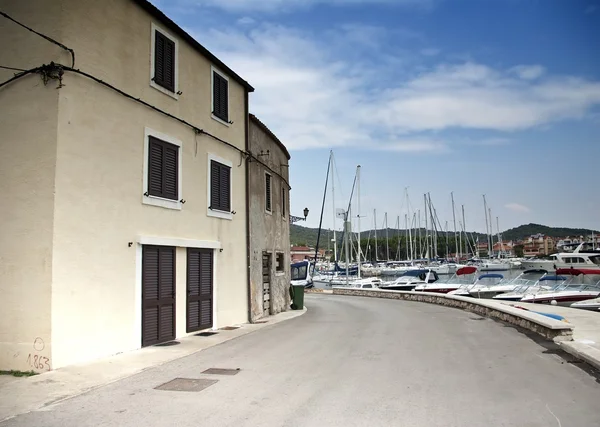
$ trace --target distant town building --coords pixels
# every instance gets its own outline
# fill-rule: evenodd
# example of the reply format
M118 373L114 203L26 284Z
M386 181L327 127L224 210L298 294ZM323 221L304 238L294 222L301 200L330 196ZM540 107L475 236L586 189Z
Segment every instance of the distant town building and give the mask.
M556 252L556 243L553 237L538 233L527 238L523 240L523 253L525 257L546 256Z

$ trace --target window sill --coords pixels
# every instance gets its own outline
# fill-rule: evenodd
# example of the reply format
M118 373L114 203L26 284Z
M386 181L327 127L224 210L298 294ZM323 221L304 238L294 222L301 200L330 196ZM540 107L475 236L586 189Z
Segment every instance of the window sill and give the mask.
M150 82L150 86L159 91L171 97L176 100L178 101L179 97L176 92L171 92L171 91L159 85L152 80Z
M216 210L212 209L207 209L207 216L212 217L214 217L229 220L233 220L233 214L229 212Z
M211 113L211 115L212 119L228 127L232 126L231 125L231 123L225 121L215 115Z
M285 272L275 272L275 276L277 277L284 276L285 274Z
M269 211L265 209L265 213L269 215L273 215L273 212L271 211Z
M159 197L153 196L146 196L142 195L142 203L146 205L161 207L174 210L182 210L182 203L176 200L167 199Z

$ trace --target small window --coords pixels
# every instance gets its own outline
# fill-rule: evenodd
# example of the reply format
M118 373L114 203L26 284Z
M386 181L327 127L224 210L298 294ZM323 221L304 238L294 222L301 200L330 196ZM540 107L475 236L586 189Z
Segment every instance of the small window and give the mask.
M154 83L173 93L175 92L176 58L176 48L175 41L157 29L154 29L154 50L153 54L154 64L154 70L153 79Z
M362 286L364 287L362 288L372 288L374 287L370 284L366 284Z
M285 218L286 216L286 194L284 186L283 188L283 184L282 182L281 197L281 207L282 217Z
M284 272L285 270L285 264L284 257L284 253L278 252L276 255L276 271L279 272Z
M178 184L179 147L149 135L148 148L148 187L147 191L148 195L173 200L178 200L178 194L179 182Z
M231 213L231 168L214 160L211 160L210 189L210 209Z
M267 173L266 175L265 173L265 210L270 213L272 212L272 204L271 179L271 175Z
M213 70L212 79L213 97L212 114L217 118L229 124L228 107L228 82L227 78L219 73L215 70Z

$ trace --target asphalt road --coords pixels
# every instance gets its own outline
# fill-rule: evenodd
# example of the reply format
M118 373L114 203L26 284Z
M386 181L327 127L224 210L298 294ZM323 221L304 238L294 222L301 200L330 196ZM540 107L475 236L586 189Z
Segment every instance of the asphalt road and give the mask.
M188 357L171 362L63 402L1 423L1 427L30 426L136 426L370 426L433 427L440 426L591 427L600 426L600 378L577 363L570 363L553 348L539 343L508 326L459 310L414 302L335 296L309 295L306 299L307 313L300 317L227 342ZM153 389L175 378L214 379L219 381L200 392L166 391ZM236 376L208 375L200 373L210 367L241 369Z

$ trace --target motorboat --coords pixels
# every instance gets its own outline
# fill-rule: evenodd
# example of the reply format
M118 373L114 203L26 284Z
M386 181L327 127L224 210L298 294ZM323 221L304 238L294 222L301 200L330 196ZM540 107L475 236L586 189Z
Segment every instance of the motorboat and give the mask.
M469 292L470 296L483 299L489 299L501 294L513 291L515 288L522 286L532 286L544 275L548 274L548 271L539 269L533 269L529 270L526 270L513 279L504 278L496 284L492 286L486 286L470 289Z
M312 288L314 285L312 276L313 272L311 271L314 266L310 261L302 261L295 263L291 264L291 286L303 286L306 288Z
M596 298L595 298L577 302L572 303L569 307L575 308L594 311L599 311L600 309L600 297Z
M564 268L571 268L597 270L600 275L600 250L596 249L586 249L586 243L582 243L572 252L562 252L550 255L547 259L536 259L534 258L522 261L522 267L527 269L538 268L549 270L549 271Z
M505 277L501 274L495 273L487 273L479 276L475 282L471 284L467 284L461 285L458 289L448 292L449 295L464 296L469 297L471 291L476 290L480 288L493 286L501 281Z
M435 282L439 280L439 277L433 269L415 269L413 270L409 270L392 282L383 283L380 287L380 289L391 290L412 291L416 286Z
M440 293L444 293L444 294L457 289L462 285L469 284L473 284L477 278L476 276L477 268L473 266L468 266L458 269L456 272L449 280L440 282L428 283L418 285L413 289L416 291L420 291Z
M520 301L523 297L529 293L535 292L541 289L544 290L550 290L559 286L567 280L567 277L553 274L544 274L540 279L534 282L532 280L518 286L509 292L502 293L493 297L494 300L501 301Z
M559 286L550 290L540 290L526 295L520 300L521 302L569 306L575 302L583 301L599 297L600 295L600 273L596 270L584 270L569 268L567 269L557 269L557 275L570 276L569 279Z
M349 280L346 285L345 277L343 281L339 279L332 281L332 288L342 288L346 289L350 288L367 289L379 288L383 282L381 279L373 277L359 279Z
M508 262L503 262L499 260L490 260L492 261L482 262L479 266L479 270L482 271L489 271L487 272L496 271L506 271L510 269L512 265Z

